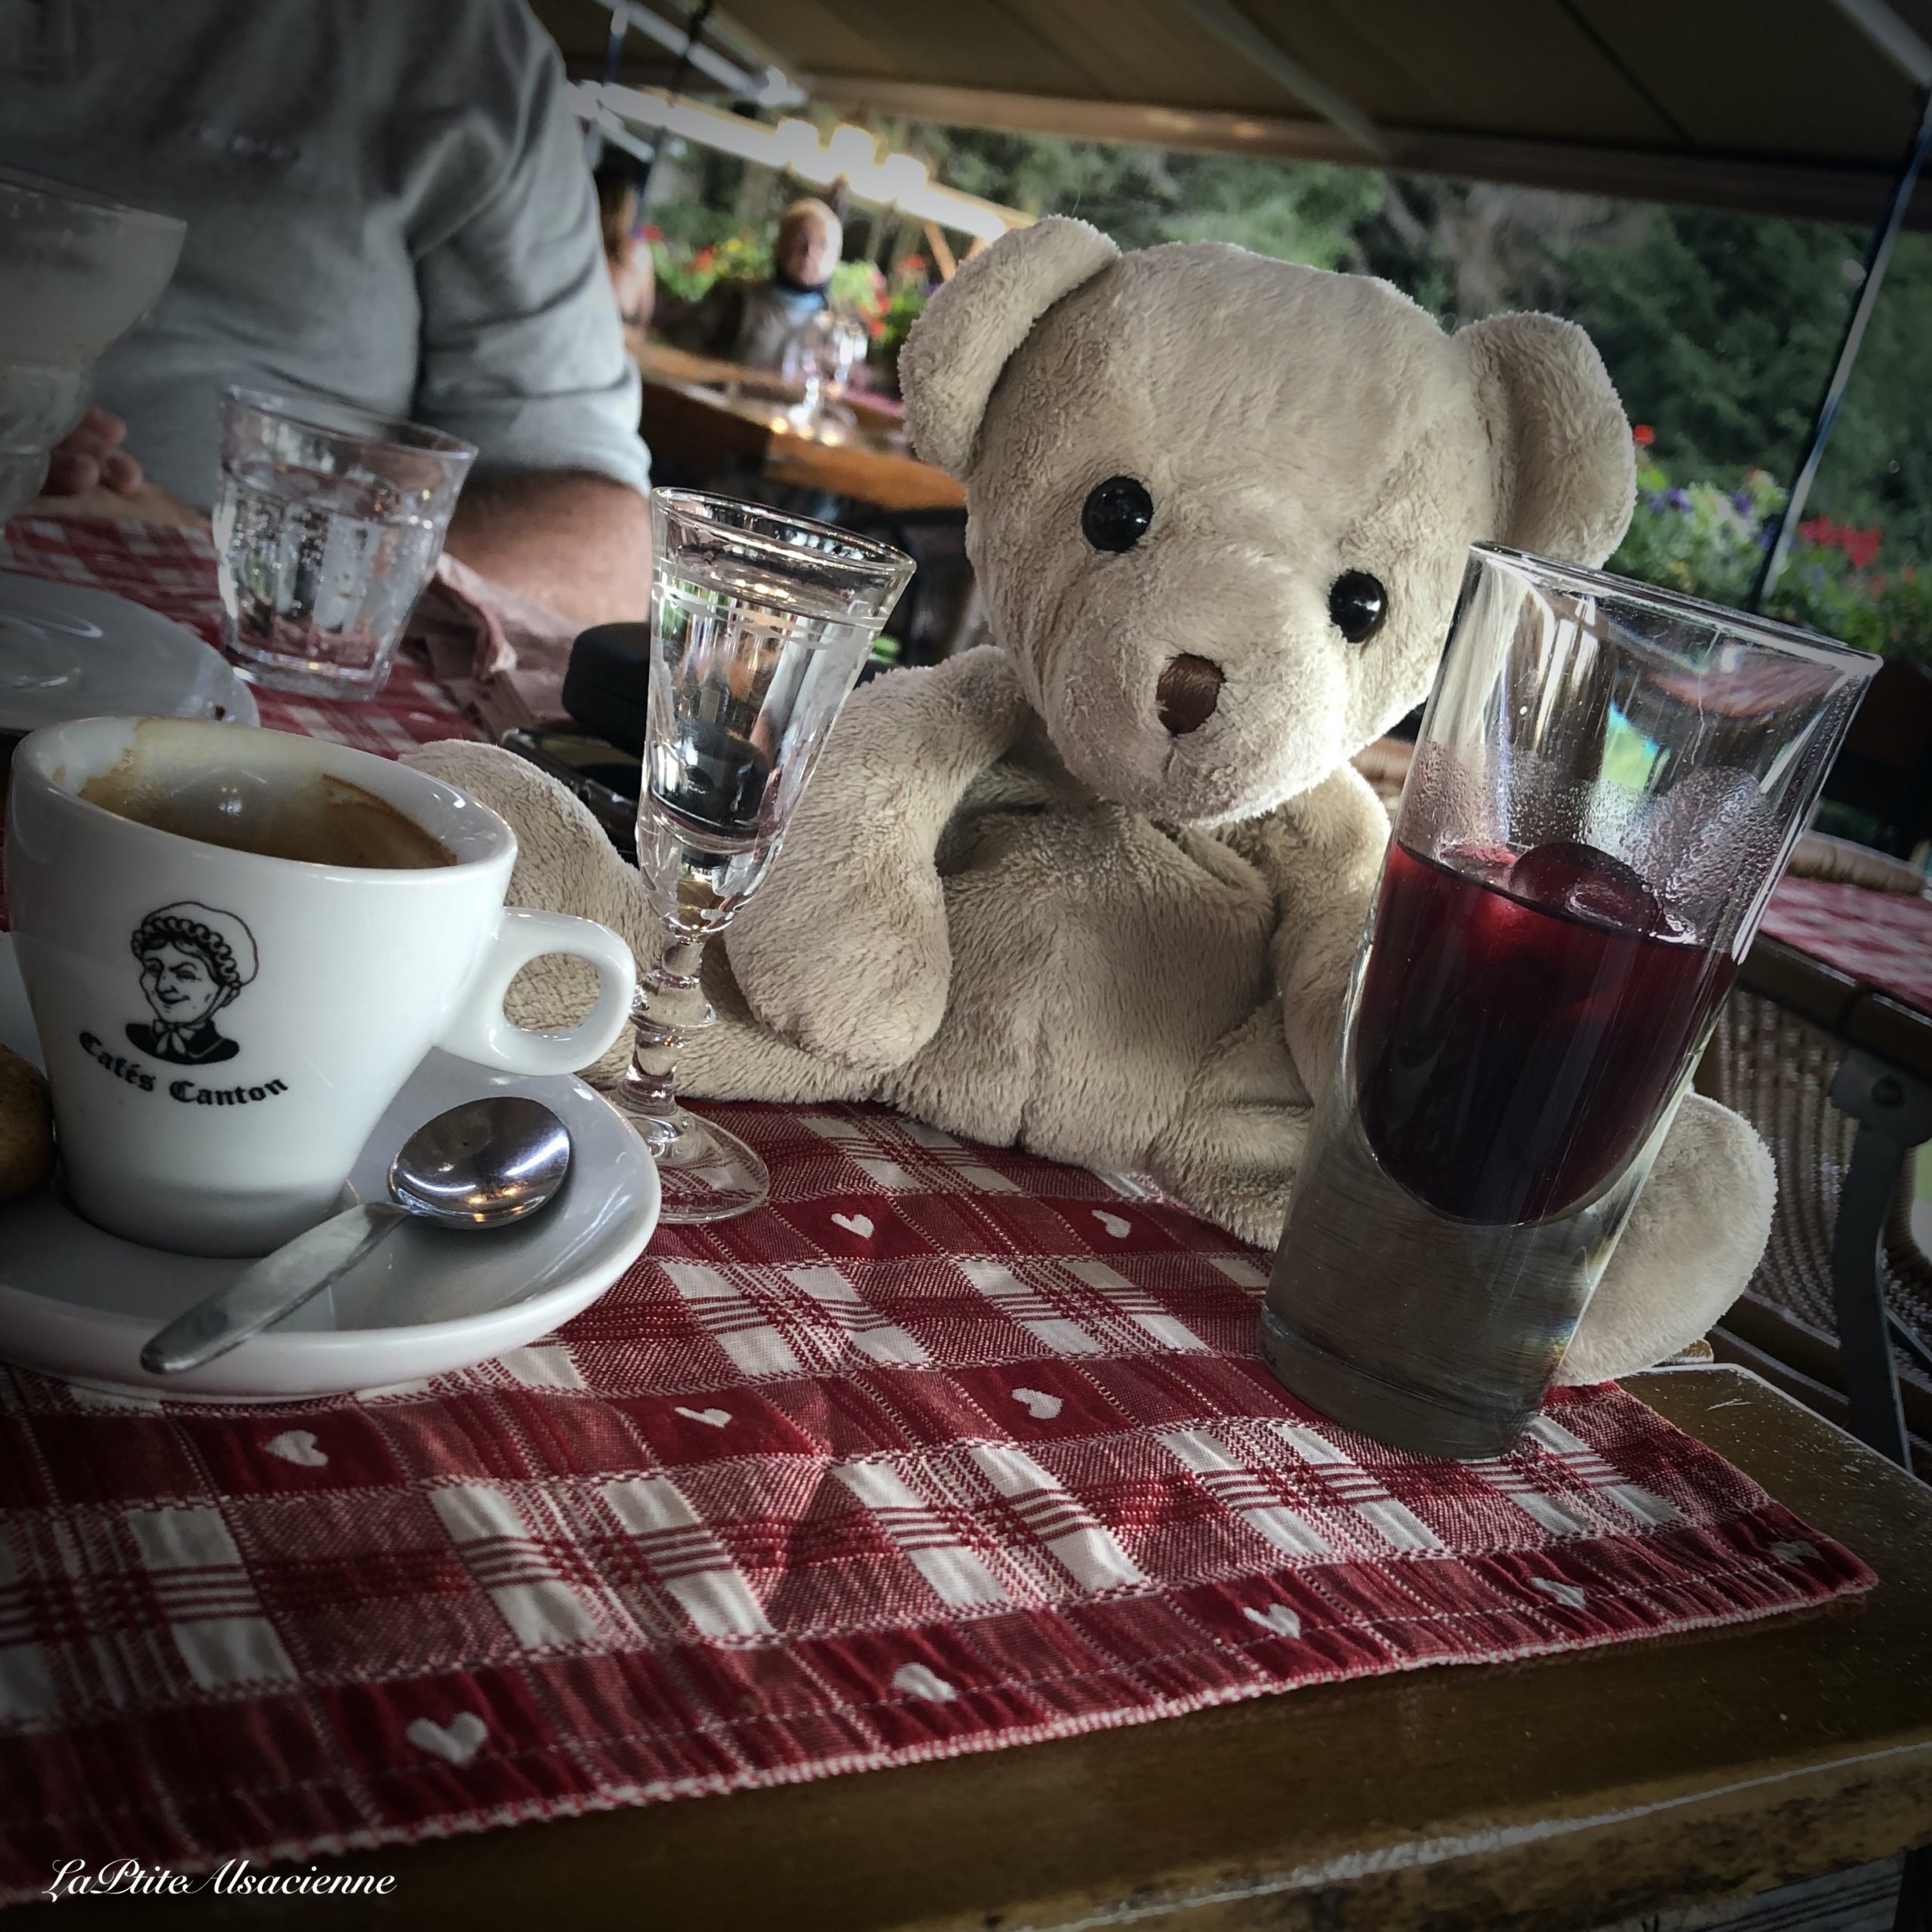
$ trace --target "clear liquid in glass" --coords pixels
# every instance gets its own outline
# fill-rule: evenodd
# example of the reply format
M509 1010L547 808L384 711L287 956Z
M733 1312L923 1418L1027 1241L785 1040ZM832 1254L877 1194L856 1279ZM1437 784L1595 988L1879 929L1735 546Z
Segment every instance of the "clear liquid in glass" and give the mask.
M424 518L392 481L366 472L332 475L266 460L224 465L213 518L220 586L227 620L229 654L245 677L255 667L282 687L354 696L380 687L412 608L435 565L447 518Z
M660 561L655 581L652 679L638 838L640 869L658 905L678 931L699 938L721 928L761 879L832 720L863 664L881 620L857 621L832 599L819 606L789 588L781 601L757 597L741 566L721 565L714 576Z

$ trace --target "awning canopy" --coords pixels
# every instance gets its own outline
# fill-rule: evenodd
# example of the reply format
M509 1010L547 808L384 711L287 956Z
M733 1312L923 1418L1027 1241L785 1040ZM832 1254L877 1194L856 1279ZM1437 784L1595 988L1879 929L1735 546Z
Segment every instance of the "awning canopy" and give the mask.
M1932 80L1932 0L734 0L709 16L703 44L713 60L758 74L776 66L814 99L851 115L900 114L954 124L1339 162L1866 223L1878 212L1916 118L1913 75ZM611 14L598 0L536 0L576 75L603 72ZM632 32L612 78L660 87L670 78L678 35L667 47ZM630 8L675 29L682 23L672 0ZM1932 227L1932 191L1921 192L1907 220Z

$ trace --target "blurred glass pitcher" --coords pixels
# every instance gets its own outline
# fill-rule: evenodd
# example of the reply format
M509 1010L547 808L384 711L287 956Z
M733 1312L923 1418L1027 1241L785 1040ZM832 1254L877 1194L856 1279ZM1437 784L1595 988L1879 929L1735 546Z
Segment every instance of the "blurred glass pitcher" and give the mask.
M91 397L96 364L107 349L140 320L166 288L181 251L186 224L175 217L118 205L87 191L20 172L0 172L0 521L14 514L40 491L54 448L81 421Z

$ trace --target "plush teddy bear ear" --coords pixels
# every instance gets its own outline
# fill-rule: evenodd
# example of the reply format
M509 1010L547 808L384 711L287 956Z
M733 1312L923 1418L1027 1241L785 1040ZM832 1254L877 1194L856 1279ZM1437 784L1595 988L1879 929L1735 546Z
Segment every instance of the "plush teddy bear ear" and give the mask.
M969 467L983 413L1004 365L1048 308L1116 260L1119 251L1112 240L1088 224L1069 217L1049 217L1009 233L968 263L935 294L909 333L900 356L900 371L908 429L913 446L922 457L961 478Z
M1493 451L1497 512L1492 540L1530 552L1595 568L1604 561L1621 540L1633 509L1635 485L1633 448L1629 424L1600 355L1585 331L1575 324L1546 315L1517 312L1490 318L1461 329L1453 339L1474 367L1478 401Z

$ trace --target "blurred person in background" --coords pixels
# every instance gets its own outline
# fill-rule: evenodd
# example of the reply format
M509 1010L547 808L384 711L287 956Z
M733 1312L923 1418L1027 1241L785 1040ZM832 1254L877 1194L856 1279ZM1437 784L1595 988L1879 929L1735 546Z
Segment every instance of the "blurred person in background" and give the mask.
M765 281L720 280L684 313L669 315L663 333L676 346L732 361L749 368L776 371L781 368L787 343L810 317L827 307L829 279L841 256L842 226L833 210L822 201L807 198L795 202L782 215L774 247L774 273Z
M640 211L641 168L629 155L613 150L600 162L593 176L598 206L599 224L606 266L626 336L639 340L651 321L655 298L654 267L649 246L636 234Z
M459 7L351 0L0 0L0 162L186 219L189 230L177 275L149 316L101 362L96 410L59 453L48 488L134 490L146 476L189 504L206 508L217 483L218 397L229 383L325 398L454 432L481 451L448 534L448 549L479 571L584 621L639 617L649 606L648 457L638 434L639 378L626 352L579 128L565 103L560 56L521 0L466 0Z

